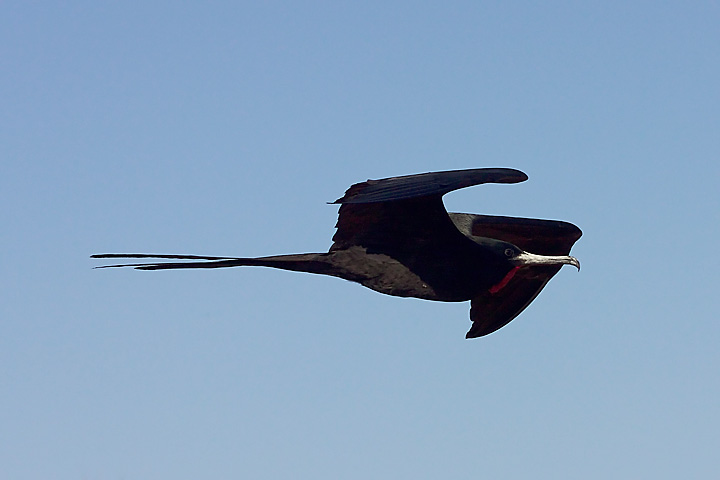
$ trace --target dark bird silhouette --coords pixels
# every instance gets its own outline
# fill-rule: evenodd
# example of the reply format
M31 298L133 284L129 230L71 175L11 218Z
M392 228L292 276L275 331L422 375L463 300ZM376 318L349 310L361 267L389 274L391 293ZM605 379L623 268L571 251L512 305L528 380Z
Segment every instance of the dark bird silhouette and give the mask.
M108 265L97 268L128 267L144 270L260 266L334 276L358 283L383 294L450 302L471 301L470 317L473 323L465 338L482 337L506 325L526 308L565 263L580 268L579 260L569 255L572 245L583 235L579 228L568 222L447 212L442 201L443 195L454 190L483 183L517 183L527 180L527 176L519 170L500 168L483 168L429 173L366 181L351 186L342 197L332 203L341 204L333 244L327 253L311 253L249 258L156 254L96 254L93 258L139 258L193 261Z

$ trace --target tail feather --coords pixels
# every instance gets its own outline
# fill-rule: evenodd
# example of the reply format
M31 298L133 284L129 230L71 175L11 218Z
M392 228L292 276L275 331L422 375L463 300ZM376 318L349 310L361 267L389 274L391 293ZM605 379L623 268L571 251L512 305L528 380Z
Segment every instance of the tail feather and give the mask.
M176 269L211 268L217 268L243 266L254 266L258 264L250 262L253 259L236 259L234 260L208 261L186 262L147 263L116 264L110 265L106 265L94 267L98 269L109 268L131 267L140 270L153 270Z
M114 253L110 254L95 254L91 255L91 258L146 258L169 259L183 259L206 260L214 260L237 259L237 257L227 257L205 256L191 255L169 254L142 254L138 253L124 254L118 254Z
M260 266L313 273L334 275L333 266L327 254L309 253L305 254L283 255L253 258L221 257L190 255L160 254L94 254L91 258L133 259L137 258L160 259L175 259L198 260L189 262L158 262L103 265L94 268L109 268L130 267L141 270L189 269L208 268L222 268L244 266Z

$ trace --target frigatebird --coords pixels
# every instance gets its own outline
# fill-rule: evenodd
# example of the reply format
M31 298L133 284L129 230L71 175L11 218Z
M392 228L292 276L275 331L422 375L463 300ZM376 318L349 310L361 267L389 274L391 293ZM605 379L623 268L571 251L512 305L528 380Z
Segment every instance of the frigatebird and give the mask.
M442 201L443 195L457 189L485 183L518 183L527 180L527 175L519 170L503 168L481 168L427 173L373 180L352 185L342 197L331 203L340 204L338 219L332 245L327 253L309 253L250 258L163 254L95 254L93 258L139 258L192 260L177 262L107 265L97 268L126 267L147 270L260 266L334 276L358 283L383 294L449 302L471 301L470 317L473 323L465 338L474 338L489 334L506 325L526 308L565 263L580 268L579 260L569 254L572 246L582 235L581 229L570 223L559 221L447 212Z

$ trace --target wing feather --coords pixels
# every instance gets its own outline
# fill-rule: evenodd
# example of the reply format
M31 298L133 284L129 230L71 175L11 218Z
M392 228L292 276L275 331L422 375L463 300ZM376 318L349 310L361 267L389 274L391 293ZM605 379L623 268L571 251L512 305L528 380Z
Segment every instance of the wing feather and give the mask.
M367 181L351 186L342 197L334 202L341 204L332 249L346 248L352 245L370 246L381 250L385 248L405 251L432 243L436 246L449 242L445 248L449 248L456 243L463 241L443 205L442 196L451 191L470 186L485 183L516 183L526 180L527 176L518 170L501 168L482 168L428 173Z
M387 178L378 180L371 180L353 185L346 191L345 195L331 203L353 204L383 202L428 196L440 196L458 189L485 183L517 183L527 180L528 176L519 170L504 168L481 168L479 169L470 169L435 172Z

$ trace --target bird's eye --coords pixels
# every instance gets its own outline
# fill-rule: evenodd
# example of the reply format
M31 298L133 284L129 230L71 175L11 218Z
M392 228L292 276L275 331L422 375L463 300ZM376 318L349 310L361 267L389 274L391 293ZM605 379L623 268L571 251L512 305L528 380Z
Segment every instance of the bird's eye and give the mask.
M515 253L512 249L509 248L504 251L504 252L507 257L512 257L516 254Z

